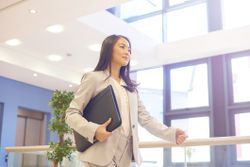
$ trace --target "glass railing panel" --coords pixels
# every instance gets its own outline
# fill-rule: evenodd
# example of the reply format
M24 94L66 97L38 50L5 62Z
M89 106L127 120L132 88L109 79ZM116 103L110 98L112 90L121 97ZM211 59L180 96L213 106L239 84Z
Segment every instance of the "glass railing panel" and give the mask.
M160 162L163 161L163 165L156 161L151 161L151 160L161 155L161 153L154 152L151 154L151 158L147 159L147 157L143 157L143 162L141 167L250 167L250 156L249 149L242 149L240 152L238 148L240 146L235 144L231 145L227 145L204 146L179 147L173 148L164 148L164 154ZM141 149L141 150L150 152L151 148ZM246 146L244 148L250 144L242 144L242 146Z
M142 154L143 158L143 162L141 167L250 167L250 136L241 137L225 137L202 139L189 139L181 145L177 145L164 141L158 141L140 142L140 147ZM46 151L50 148L47 146L33 146L32 148L28 147L10 147L5 149L8 153L8 167L51 167L51 162L47 160ZM72 162L66 159L61 163L60 167L83 167L82 163L76 159L77 152L72 153ZM133 162L130 167L137 167Z
M29 152L25 153L15 152L10 152L12 153L8 153L8 167L50 167L50 161L47 160L47 158L46 153L42 152Z
M237 161L250 161L250 144L238 144L240 145L236 145L236 157Z
M208 146L194 146L192 147L184 147L172 148L171 151L171 158L172 162L178 163L189 162L195 163L198 162L209 162L211 160L210 153L210 147Z

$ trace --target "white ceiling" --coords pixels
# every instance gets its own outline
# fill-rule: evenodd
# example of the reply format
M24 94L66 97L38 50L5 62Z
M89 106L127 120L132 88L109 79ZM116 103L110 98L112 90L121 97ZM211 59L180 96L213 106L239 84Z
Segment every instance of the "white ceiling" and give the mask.
M131 69L139 69L171 63L235 52L246 50L250 50L250 25L230 30L224 30L212 32L207 34L166 44L159 44L144 34L136 30L123 21L109 13L105 9L115 6L130 0L110 0L106 1L94 0L89 1L79 0L70 1L66 0L2 0L0 3L0 76L6 77L37 86L48 89L74 90L79 84L85 68L95 67L99 57L99 53L89 50L88 46L92 44L101 43L107 35L116 34L121 34L129 37L132 43L132 58L139 63ZM65 31L59 34L53 34L46 31L47 26L58 24L64 25ZM16 37L22 41L21 45L13 47L5 45L5 41ZM63 60L59 62L52 62L47 59L48 54L59 54L63 55ZM34 9L38 12L35 14L30 14L29 9ZM37 73L38 77L33 77L33 73ZM71 88L67 87L70 83L74 86Z
M92 0L86 3L84 0L74 0L74 2L67 0L6 0L0 2L0 75L9 78L52 90L57 89L74 89L79 83L85 68L94 68L99 58L99 53L90 50L88 46L92 44L101 43L106 36L112 34L120 34L128 36L132 40L133 46L133 58L140 62L141 60L146 61L156 44L154 41L129 26L128 24L109 13L105 9L118 5L129 0L112 0L106 1ZM47 26L58 24L63 25L65 30L61 33L57 34L53 34L46 31ZM48 54L58 54L63 55L63 60L59 62L52 62L47 59ZM5 44L5 40L16 38L21 40L22 44L18 46L9 46ZM38 13L30 14L30 9L35 9ZM141 68L142 62L133 68ZM38 77L33 77L33 73L37 73ZM73 85L73 88L68 87L69 83Z

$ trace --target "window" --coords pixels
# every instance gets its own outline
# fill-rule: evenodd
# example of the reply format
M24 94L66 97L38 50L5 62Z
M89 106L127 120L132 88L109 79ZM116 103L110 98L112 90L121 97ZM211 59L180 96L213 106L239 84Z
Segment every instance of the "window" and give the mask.
M245 57L241 57L233 58L231 59L232 73L233 93L233 102L236 103L241 102L245 102L250 101L250 93L246 93L246 92L250 92L250 70L250 56L243 56Z
M182 129L189 135L189 139L206 138L210 138L210 115L211 109L209 106L209 97L208 66L211 67L211 63L207 58L202 60L192 61L173 64L165 66L164 72L165 80L165 91L166 97L164 97L165 105L165 121L167 125L171 125L171 127L177 127ZM194 147L178 148L165 149L164 156L166 160L164 163L165 166L182 166L184 162L188 162L192 166L208 166L212 160L210 156L211 150L209 146L198 146Z
M124 20L139 31L143 33L159 43L163 42L170 42L184 39L196 36L205 34L208 32L207 5L206 0L171 0L167 1L159 0L133 0L135 1L130 1L123 4L118 7L107 10L116 16Z
M207 106L209 105L208 94L208 79L207 64L197 64L199 65L195 65L178 68L171 69L170 73L171 97L171 108L172 110L176 109L191 108L196 107Z
M171 122L171 126L176 127L183 128L181 129L185 130L189 137L189 139L208 138L210 137L209 133L210 129L209 124L209 117L196 117L194 118L179 119L173 120ZM173 163L185 162L185 156L184 158L185 154L187 158L187 162L209 162L210 160L210 147L208 146L198 146L194 147L188 147L185 149L185 153L183 153L183 148L172 148L172 158L171 158Z
M228 113L230 116L230 120L228 120L231 128L230 133L231 135L240 136L249 136L250 134L249 126L250 114L250 96L249 94L250 90L249 86L250 82L250 78L249 74L250 70L250 55L249 51L240 52L228 55L227 63L229 68L228 73L229 79L229 85L228 90L229 94L228 109ZM250 144L239 144L232 147L233 161L231 161L235 164L249 166L250 162L249 153L250 155Z
M249 136L250 134L249 123L250 117L250 113L238 113L240 114L235 114L235 118L234 116L235 122L235 132L236 136ZM237 145L236 147L237 161L249 161L250 159L249 154L250 156L250 144L243 144L241 145Z
M150 37L154 40L159 43L162 43L163 39L162 38L163 34L162 33L162 15L160 14L161 15L157 15L149 17L144 18L137 21L132 22L128 23L133 27L137 29L139 31Z
M194 5L176 10L170 11L168 12L166 16L167 18L167 22L166 26L167 30L167 42L175 41L187 38L204 34L206 34L208 30L207 25L207 16L206 3L202 3L200 4Z
M121 19L125 19L136 16L140 16L146 14L154 12L162 9L162 0L134 0L123 4L120 7L120 17Z
M223 28L226 29L234 28L249 25L250 23L250 19L248 19L250 16L250 9L249 11L250 1L248 0L223 0Z
M139 83L138 92L139 90L140 97L143 102L143 103L152 116L159 120L161 122L163 122L163 99L162 101L163 95L163 70L161 66L160 68L156 68L147 70L139 71L136 73L137 83ZM163 149L161 148L152 148L148 149L141 149L142 156L144 160L142 167L143 166L153 166L157 167L159 166L163 166ZM158 138L152 135L143 128L142 129L139 125L139 135L140 141L150 141L159 140Z
M192 1L193 0L169 0L169 4L170 8L172 6L178 5Z

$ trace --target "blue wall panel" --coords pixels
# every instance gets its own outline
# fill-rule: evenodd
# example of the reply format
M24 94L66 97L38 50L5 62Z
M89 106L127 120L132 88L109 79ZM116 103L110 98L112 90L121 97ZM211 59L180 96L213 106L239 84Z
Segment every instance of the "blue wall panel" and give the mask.
M16 132L17 115L17 111L18 107L23 107L34 110L44 112L50 114L52 109L47 105L52 95L53 91L46 89L34 86L17 81L1 77L0 78L0 103L3 103L4 106L3 109L2 128L0 152L0 167L8 167L4 160L6 153L4 148L8 146L15 146ZM52 134L47 134L48 138ZM48 139L51 140L53 139Z

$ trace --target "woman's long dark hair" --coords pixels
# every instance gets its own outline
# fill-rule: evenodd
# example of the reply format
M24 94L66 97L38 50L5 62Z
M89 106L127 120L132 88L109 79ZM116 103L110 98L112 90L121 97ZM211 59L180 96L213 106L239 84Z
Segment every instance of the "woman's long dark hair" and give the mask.
M109 71L111 76L111 62L112 58L113 48L117 41L121 38L123 38L127 40L129 44L129 45L131 49L131 44L129 39L127 37L120 35L113 35L109 36L103 41L99 59L98 63L94 70L95 71L103 71L107 69L109 66ZM130 92L134 92L136 89L137 84L133 81L130 78L130 63L129 61L128 65L124 66L121 67L120 71L120 75L127 85L127 87L126 87Z

